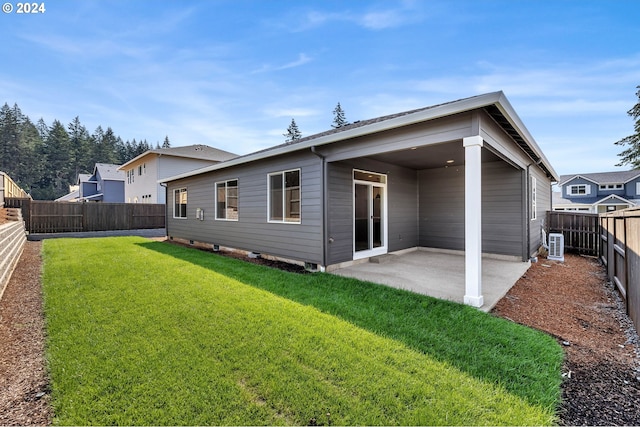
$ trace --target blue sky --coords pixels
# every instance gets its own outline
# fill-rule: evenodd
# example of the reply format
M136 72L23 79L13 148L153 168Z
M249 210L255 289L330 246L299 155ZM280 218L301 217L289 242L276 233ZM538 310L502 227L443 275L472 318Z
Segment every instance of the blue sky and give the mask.
M616 170L620 148L613 142L633 133L633 121L626 113L637 101L636 86L640 84L640 0L598 1L455 0L404 1L123 1L49 0L42 14L20 15L15 12L0 14L0 103L16 104L34 120L70 122L77 115L91 133L97 126L110 127L124 139L145 139L154 144L168 135L173 146L203 143L242 155L284 142L283 134L294 117L304 137L330 128L333 108L340 102L350 122L500 90L505 94L558 173L567 174Z

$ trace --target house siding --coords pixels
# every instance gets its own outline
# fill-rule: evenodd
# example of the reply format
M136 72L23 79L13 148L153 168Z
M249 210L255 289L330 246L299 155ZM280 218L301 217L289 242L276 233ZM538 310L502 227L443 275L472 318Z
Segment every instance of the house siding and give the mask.
M321 160L309 152L302 152L212 172L170 182L168 186L168 211L167 232L169 236L257 252L290 259L322 264L322 239ZM271 223L267 221L267 175L270 173L299 168L301 172L301 223ZM238 179L238 221L215 220L215 182ZM173 219L173 190L187 187L187 219ZM196 208L204 209L204 221L195 219Z
M625 198L634 198L632 199L640 198L640 188L638 188L638 183L640 183L640 177L638 177L626 183L625 186Z
M418 246L417 195L417 172L411 169L369 159L363 158L329 164L329 172L328 199L330 220L328 225L329 245L327 265L353 260L353 169L359 169L387 175L388 236L387 249L391 252Z
M536 177L537 211L535 220L530 220L529 229L529 238L530 242L528 255L531 256L535 254L542 245L542 230L546 225L546 211L551 210L551 184L550 180L538 167L532 166L529 171L530 176ZM530 206L531 191L529 191L527 197Z
M124 181L118 181L104 180L102 186L102 190L103 194L102 199L103 202L120 203L124 202Z
M453 167L418 171L420 204L419 209L419 246L457 250L465 250L465 218L464 214L465 192L464 166ZM522 256L523 248L523 232L522 171L498 160L497 162L482 162L482 242L483 252L506 255Z
M569 199L576 199L588 197L594 197L598 196L598 186L591 181L578 177L570 181L569 181L562 186L562 197ZM588 186L587 194L583 195L574 195L570 194L570 187L575 185L584 185Z

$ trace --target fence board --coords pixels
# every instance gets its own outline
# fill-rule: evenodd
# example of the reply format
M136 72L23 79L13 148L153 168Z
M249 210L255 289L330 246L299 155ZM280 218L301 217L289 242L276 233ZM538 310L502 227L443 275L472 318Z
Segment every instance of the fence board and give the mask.
M602 228L601 237L603 241L603 249L601 255L603 261L607 266L607 272L609 280L614 283L625 301L627 313L634 323L636 330L640 329L640 207L605 214L601 217L600 222Z
M559 233L563 234L565 243L565 250L572 252L576 252L596 256L599 254L600 240L600 234L598 214L581 213L562 211L547 211L547 231L550 233Z
M34 201L27 199L14 199L6 199L7 207L21 208L26 228L30 233L48 233L119 230L165 228L165 204L90 203L81 203L42 201Z

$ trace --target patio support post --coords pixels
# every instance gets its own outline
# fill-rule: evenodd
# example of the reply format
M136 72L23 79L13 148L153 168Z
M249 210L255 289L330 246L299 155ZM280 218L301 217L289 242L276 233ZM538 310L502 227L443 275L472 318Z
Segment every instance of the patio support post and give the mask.
M483 146L483 140L480 135L463 138L463 144L465 151L465 288L464 303L471 306L478 307L483 306L482 285L482 229L481 210L482 206L481 197L481 150Z

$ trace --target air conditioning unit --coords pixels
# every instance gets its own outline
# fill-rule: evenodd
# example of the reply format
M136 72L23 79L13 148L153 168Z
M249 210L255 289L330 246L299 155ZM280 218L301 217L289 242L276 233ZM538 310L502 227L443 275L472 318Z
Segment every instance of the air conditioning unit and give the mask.
M550 233L549 236L548 250L549 252L547 258L553 260L564 262L564 238L563 234L559 233Z

